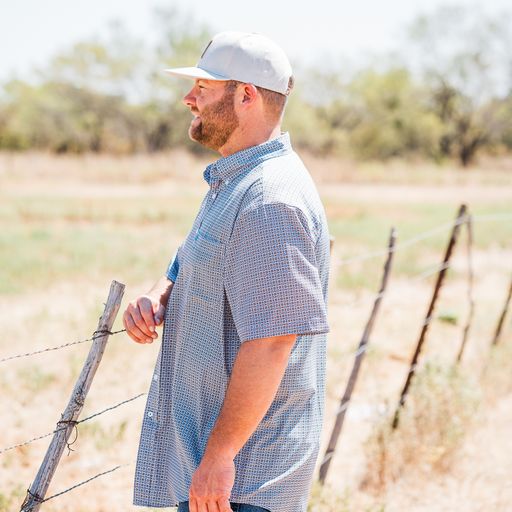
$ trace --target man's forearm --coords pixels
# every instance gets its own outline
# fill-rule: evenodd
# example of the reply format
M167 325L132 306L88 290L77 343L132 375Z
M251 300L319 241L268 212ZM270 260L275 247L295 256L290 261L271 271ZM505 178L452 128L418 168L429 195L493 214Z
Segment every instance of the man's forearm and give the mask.
M287 366L290 353L297 335L288 335L271 338L265 338L244 342L241 347L236 358L222 408L216 423L211 433L203 458L228 457L233 459L247 441L263 418L271 404L275 396Z
M158 300L165 308L167 304L174 283L170 280L164 275L154 284L147 294L148 295Z

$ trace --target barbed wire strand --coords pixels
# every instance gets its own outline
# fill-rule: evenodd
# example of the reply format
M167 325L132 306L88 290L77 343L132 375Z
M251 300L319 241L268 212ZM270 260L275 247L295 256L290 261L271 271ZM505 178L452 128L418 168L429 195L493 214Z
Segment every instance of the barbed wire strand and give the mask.
M421 280L426 279L442 271L450 268L450 263L444 263L440 264L436 264L434 268L430 267L410 277L409 279L417 282ZM360 297L355 300L345 304L341 304L340 306L347 309L352 308L358 305L362 302L370 299L375 300L379 298L384 298L385 295L393 294L395 290L391 289L384 292L380 292L370 297ZM355 350L351 350L341 355L342 360L349 357L355 357L367 351L368 346L365 345ZM422 325L427 325L431 323L435 320L435 316L430 316L423 321Z
M409 280L416 282L426 279L438 273L443 270L451 268L448 262L447 264L436 264L408 277L408 281ZM378 298L383 298L387 294L394 294L396 291L391 288L384 293L379 293L376 295L367 296L363 297L359 297L348 302L344 303L340 303L339 306L348 309L355 307L364 302L377 299ZM403 293L402 291L399 293Z
M437 264L432 267L428 268L423 271L413 275L408 279L415 282L423 280L428 278L442 271L450 268L451 266L449 262L445 262L447 263Z
M17 448L27 445L50 436L60 431L65 430L69 427L69 424L73 424L75 427L80 424L90 420L100 415L117 408L125 404L133 401L141 397L146 395L148 393L142 393L107 408L97 413L91 415L81 420L71 421L61 420L57 422L57 426L59 424L66 423L66 426L57 428L51 432L16 445L11 446L0 450L0 454L11 450Z
M41 504L48 501L67 493L96 479L100 477L114 472L121 468L126 467L133 465L133 462L130 463L122 464L115 467L109 470L100 473L88 479L78 483L71 487L53 495L43 499L36 495L34 495L28 488L27 491L35 500L34 506L37 504Z
M50 347L32 352L26 353L10 356L0 359L0 363L6 362L14 359L26 357L35 355L40 354L46 352L53 351L72 346L95 340L106 334L110 335L114 335L127 331L124 329L112 332L107 330L103 330L95 331L92 337L82 340L71 342L66 343L58 346Z
M91 415L77 422L78 424L83 423L92 419L100 415L115 409L125 404L133 401L141 397L146 395L147 393L144 392L137 395L131 398L125 400L121 402L107 408L97 413Z
M481 222L494 221L507 220L511 220L512 218L512 213L497 213L495 214L484 214L473 216L472 220L474 221Z
M406 248L438 234L455 226L463 224L467 221L467 215L455 221L448 222L423 232L422 232L415 236L396 244L393 252ZM345 265L370 259L376 257L385 256L388 250L382 249L380 250L367 252L351 257L334 260L334 263L340 265ZM473 222L483 222L507 220L512 219L512 214L502 213L504 214L486 214L478 215L473 217Z
M460 225L466 222L466 215L454 221L448 222L423 232L399 243L394 247L393 252L397 252L397 251L415 244L426 239L436 235L439 233L458 225ZM344 265L357 262L362 261L376 257L387 255L388 253L387 249L382 249L380 250L367 252L348 258L335 260L340 265Z

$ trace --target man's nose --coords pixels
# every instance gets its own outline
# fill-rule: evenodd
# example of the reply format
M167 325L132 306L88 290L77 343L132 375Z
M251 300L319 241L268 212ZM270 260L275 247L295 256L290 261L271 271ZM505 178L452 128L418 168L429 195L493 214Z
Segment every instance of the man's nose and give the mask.
M195 106L195 96L193 93L194 89L191 89L183 98L183 100L182 100L185 105L190 108Z

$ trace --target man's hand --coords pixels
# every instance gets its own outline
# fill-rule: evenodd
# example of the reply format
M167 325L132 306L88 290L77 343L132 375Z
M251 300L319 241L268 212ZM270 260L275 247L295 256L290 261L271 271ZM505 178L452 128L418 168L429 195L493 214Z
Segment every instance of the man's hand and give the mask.
M205 456L193 476L189 494L189 508L190 512L231 512L229 500L234 483L235 477L235 466L232 458L224 456L209 457Z
M123 316L123 324L129 336L137 343L151 343L159 336L155 331L155 327L161 324L163 321L165 310L164 306L156 299L148 295L143 295L130 302Z
M162 276L155 284L148 293L137 298L129 303L127 308L123 315L123 324L128 334L135 342L143 344L148 343L152 343L158 336L154 329L163 322L167 303L174 283L165 276Z

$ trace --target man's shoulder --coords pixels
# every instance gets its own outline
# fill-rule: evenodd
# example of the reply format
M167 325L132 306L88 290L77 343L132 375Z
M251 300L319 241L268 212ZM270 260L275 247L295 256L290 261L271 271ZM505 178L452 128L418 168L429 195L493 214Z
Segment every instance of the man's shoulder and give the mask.
M238 215L239 218L252 214L254 215L256 210L266 213L270 224L277 218L280 211L293 209L315 235L321 229L321 225L325 223L325 213L316 187L308 171L296 153L292 152L266 161L252 170L246 183L247 187ZM276 216L271 214L275 212Z
M316 187L308 171L296 153L290 152L266 160L255 167L245 176L246 198L253 206L259 206L270 203L277 203L281 202L287 204L298 203L309 195L313 196L317 195Z

